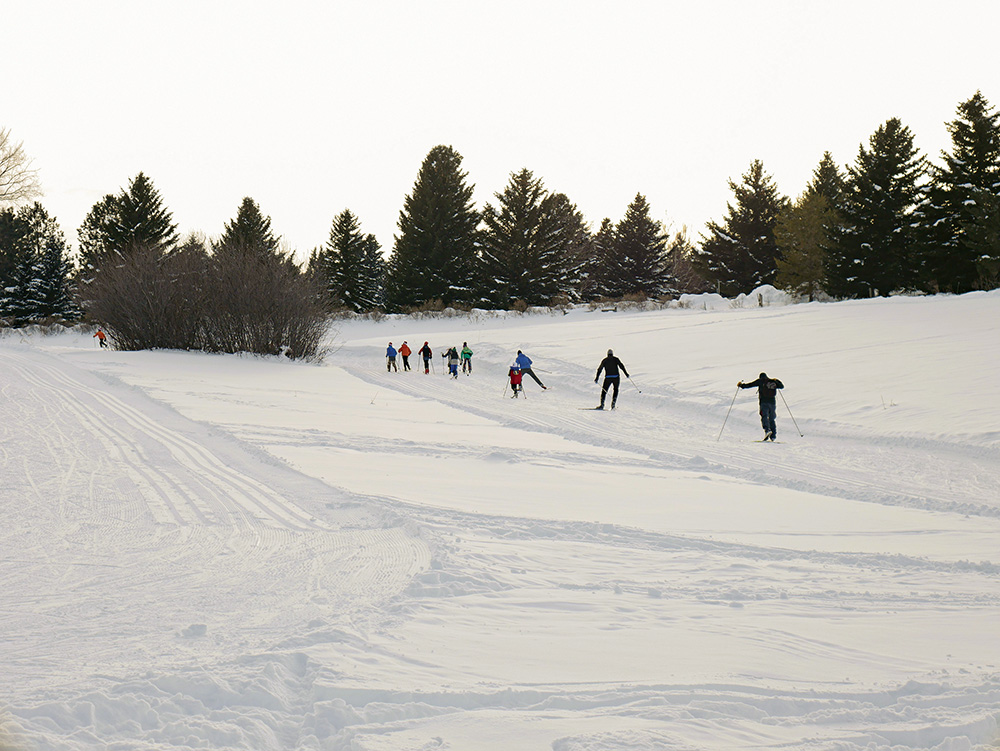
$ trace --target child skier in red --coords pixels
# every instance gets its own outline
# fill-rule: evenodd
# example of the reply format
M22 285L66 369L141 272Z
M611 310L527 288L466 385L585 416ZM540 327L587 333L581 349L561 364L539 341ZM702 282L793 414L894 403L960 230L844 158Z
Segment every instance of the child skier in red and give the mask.
M522 390L522 372L515 363L509 370L509 377L511 388L513 393L512 398L517 398L520 390Z

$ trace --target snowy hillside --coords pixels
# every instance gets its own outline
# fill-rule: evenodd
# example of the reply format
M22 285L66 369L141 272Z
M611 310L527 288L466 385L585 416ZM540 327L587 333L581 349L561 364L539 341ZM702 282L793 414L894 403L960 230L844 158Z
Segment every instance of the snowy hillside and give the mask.
M1000 735L1000 292L739 309L709 305L653 312L572 311L564 314L344 323L331 336L332 352L323 365L178 352L108 353L82 334L0 339L3 633L0 643L0 749L325 749L340 751L750 749L996 749ZM761 443L755 393L735 388L763 371L782 380L777 444ZM587 411L599 400L594 371L609 347L630 370L615 411ZM406 340L415 351L426 339L434 350L434 372L386 373L385 345ZM505 373L519 348L531 357L547 392L526 377L524 399L511 400ZM467 341L475 352L472 376L445 377L439 352Z

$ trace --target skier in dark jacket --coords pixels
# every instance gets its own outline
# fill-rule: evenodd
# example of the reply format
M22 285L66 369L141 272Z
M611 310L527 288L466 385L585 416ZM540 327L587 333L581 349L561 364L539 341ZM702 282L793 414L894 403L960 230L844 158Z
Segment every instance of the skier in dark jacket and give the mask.
M460 357L457 349L454 346L449 348L443 356L446 358L449 370L449 372L454 379L458 379L458 369Z
M418 351L422 358L424 367L425 374L429 374L430 370L430 362L432 355L432 351L427 342L425 341L422 347Z
M763 371L757 379L749 383L739 382L738 387L742 389L758 387L759 409L762 427L765 433L763 440L775 441L776 435L776 401L777 391L784 388L782 382L775 378L769 378Z
M600 407L599 405L598 409L604 409L605 401L609 387L613 387L611 410L615 409L615 407L619 392L620 380L621 380L619 370L627 377L629 377L627 370L622 362L613 354L613 350L609 349L606 356L600 364L595 377L595 384L597 383L603 370L605 374L605 378L602 386Z

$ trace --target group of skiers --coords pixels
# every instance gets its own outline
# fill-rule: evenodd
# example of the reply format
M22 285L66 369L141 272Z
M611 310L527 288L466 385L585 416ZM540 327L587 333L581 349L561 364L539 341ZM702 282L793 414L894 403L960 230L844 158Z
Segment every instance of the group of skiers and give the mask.
M740 381L737 385L739 389L757 388L761 423L765 434L763 440L773 442L776 438L776 395L778 390L784 388L782 382L761 372L756 380L746 383ZM612 349L608 349L606 357L600 363L593 382L598 383L603 371L604 379L601 389L600 403L595 410L605 410L607 394L611 392L610 410L615 410L618 399L622 373L626 378L630 376L623 362L615 356ZM517 355L508 372L508 379L512 394L511 398L517 398L523 394L523 376L528 375L544 390L548 389L534 372L531 359L519 349ZM465 341L463 346L460 351L454 346L448 348L442 355L446 362L449 376L457 380L460 364L463 373L471 376L473 352ZM387 368L389 372L398 371L396 360L397 355L402 358L404 372L410 370L408 358L413 353L405 340L398 350L389 342L386 352ZM418 352L422 359L425 375L431 371L432 350L426 340Z
M441 354L445 361L450 375L454 378L458 379L458 368L460 363L463 374L472 375L472 359L473 353L467 342L463 342L463 347L460 352L454 345ZM386 352L387 372L399 372L396 360L397 355L401 357L404 372L411 370L409 363L409 356L413 353L405 340L398 350L389 341ZM432 358L433 352L426 340L423 345L416 353L421 356L425 374L429 374L432 367Z

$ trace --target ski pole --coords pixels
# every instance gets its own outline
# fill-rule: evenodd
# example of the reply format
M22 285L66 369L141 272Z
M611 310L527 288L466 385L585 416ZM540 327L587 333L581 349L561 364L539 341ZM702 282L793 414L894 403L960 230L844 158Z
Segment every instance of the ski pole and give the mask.
M722 427L720 430L719 436L717 438L717 443L721 438L722 433L727 422L736 398L740 389L738 385L735 394L731 403Z
M804 437L804 435L799 428L783 395L780 390L778 392L782 399L783 403L784 403L795 426L797 431L799 432L800 437Z
M506 391L508 386L508 382L505 381L505 384L502 396L504 396L506 395Z
M637 386L631 378L632 377L627 377L627 378L637 390L640 394L642 393L641 389Z

